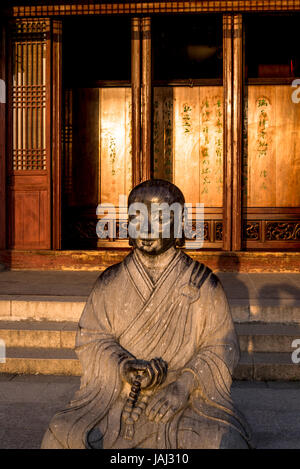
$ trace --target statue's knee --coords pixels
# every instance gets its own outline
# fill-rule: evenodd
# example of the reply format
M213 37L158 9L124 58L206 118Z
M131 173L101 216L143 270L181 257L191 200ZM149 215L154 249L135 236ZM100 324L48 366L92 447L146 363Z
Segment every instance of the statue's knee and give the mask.
M234 429L226 425L222 425L212 421L206 421L208 422L203 422L196 428L178 429L178 448L187 449L248 449L248 445L241 435Z
M64 449L60 442L56 439L54 435L50 429L48 429L45 434L42 441L41 448L42 449Z

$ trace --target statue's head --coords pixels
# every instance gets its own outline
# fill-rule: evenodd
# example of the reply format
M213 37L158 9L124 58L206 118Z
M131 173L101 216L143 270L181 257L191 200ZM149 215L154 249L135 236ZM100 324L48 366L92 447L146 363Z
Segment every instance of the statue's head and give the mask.
M179 238L174 231L179 223L182 228L182 217L185 200L183 195L179 188L173 184L167 181L158 179L152 179L144 182L135 187L131 192L128 199L129 221L129 241L132 246L145 253L151 255L157 255L163 253L172 246L184 244L183 237Z

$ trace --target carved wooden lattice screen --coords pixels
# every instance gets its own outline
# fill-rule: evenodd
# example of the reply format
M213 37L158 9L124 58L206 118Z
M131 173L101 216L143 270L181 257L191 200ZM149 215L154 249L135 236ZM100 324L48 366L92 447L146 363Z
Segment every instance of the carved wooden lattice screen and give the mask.
M9 140L12 146L9 150L9 158L8 175L10 224L9 229L9 247L16 248L26 248L45 249L51 247L51 231L50 188L51 175L50 120L50 48L50 20L43 19L32 20L16 20L11 29L11 62L12 86L9 93L12 125L12 134Z

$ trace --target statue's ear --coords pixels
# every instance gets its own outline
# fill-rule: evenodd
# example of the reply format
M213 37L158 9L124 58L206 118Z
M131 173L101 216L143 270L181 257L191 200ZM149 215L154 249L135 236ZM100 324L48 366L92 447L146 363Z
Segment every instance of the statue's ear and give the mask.
M178 238L176 240L176 246L181 247L183 247L185 243L185 237L183 236L184 237Z
M176 242L175 240L176 246L181 247L183 247L185 243L184 225L184 221L182 221L182 237L180 238L176 238Z

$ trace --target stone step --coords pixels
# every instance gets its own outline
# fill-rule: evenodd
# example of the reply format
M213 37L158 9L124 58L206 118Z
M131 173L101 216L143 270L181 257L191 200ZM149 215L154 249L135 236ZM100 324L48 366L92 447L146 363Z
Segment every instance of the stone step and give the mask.
M295 339L300 339L300 325L296 324L287 324L271 323L267 324L263 323L244 323L235 325L239 340L241 351L250 352L279 352L292 353L295 348L291 345Z
M5 341L6 347L17 347L58 348L56 349L65 348L73 349L75 345L75 338L77 327L77 323L73 322L37 321L0 321L0 338Z
M67 375L77 376L81 376L81 366L73 350L64 348L59 349L49 348L25 347L8 347L6 350L6 359L5 363L0 363L0 373L19 374ZM291 354L287 353L255 353L251 354L243 352L239 363L234 372L234 379L239 380L253 380L262 381L285 380L289 381L300 380L300 364L294 364L291 359Z
M240 361L234 372L234 379L239 380L270 381L295 381L300 380L300 364L293 363L291 353L272 353L260 352L252 353L242 352Z
M32 295L0 295L0 320L14 321L25 320L45 321L66 322L78 322L86 302L87 297L83 296L54 296Z
M72 322L78 322L86 302L87 296L62 296L24 295L2 295L0 297L0 320L38 320ZM229 304L234 321L238 323L258 322L271 323L283 323L300 324L300 299L284 298L285 299L263 298L259 299L255 298L232 298L228 297Z
M63 348L58 349L54 348L20 347L6 347L6 359L5 363L0 363L0 373L21 374L65 375L80 376L81 374L81 366L73 349Z
M74 348L77 323L71 322L37 321L0 321L0 339L4 340L7 347L26 347L49 348ZM300 325L287 324L242 323L244 324L236 324L236 328L239 338L241 351L249 352L281 352L292 353L293 349L292 344L295 339L300 338Z

